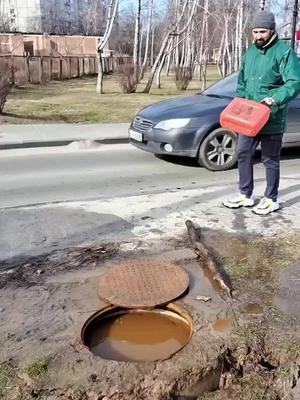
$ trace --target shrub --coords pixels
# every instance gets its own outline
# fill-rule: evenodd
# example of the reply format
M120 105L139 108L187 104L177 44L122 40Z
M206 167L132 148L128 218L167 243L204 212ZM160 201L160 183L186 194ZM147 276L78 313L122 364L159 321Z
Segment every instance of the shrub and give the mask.
M180 90L186 90L189 84L192 80L193 76L192 68L190 67L177 67L175 70L175 79L176 87Z
M138 84L139 76L139 71L135 74L134 64L122 64L118 66L117 72L119 75L119 83L124 94L125 93L135 93Z

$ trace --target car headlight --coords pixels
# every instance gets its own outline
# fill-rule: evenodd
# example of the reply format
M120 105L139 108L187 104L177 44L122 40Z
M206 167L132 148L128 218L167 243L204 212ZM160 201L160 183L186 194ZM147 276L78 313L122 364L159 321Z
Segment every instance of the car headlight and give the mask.
M165 120L158 123L155 127L156 128L164 130L166 130L178 128L186 126L190 121L190 119L188 118L183 118L181 119L175 119Z

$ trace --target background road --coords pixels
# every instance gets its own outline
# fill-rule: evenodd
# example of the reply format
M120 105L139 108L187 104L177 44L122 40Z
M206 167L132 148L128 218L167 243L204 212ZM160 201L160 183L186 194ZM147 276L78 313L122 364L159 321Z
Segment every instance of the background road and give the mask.
M103 145L93 150L73 150L69 146L56 148L6 151L0 152L0 185L1 189L0 196L1 208L63 201L118 197L144 193L151 193L159 191L194 188L199 185L206 186L223 181L235 183L236 179L236 171L213 173L197 166L195 162L188 159L180 160L183 164L179 164L180 159L170 159L166 161L150 154L136 149L128 144L115 144L113 145Z
M256 216L249 210L242 209L234 211L221 207L222 200L236 191L237 171L211 172L199 167L189 160L161 159L136 149L128 144L100 145L97 149L81 150L73 146L13 150L1 150L0 158L0 260L38 254L69 246L102 241L116 241L125 240L133 243L140 241L149 243L153 240L180 237L185 231L184 220L188 218L205 227L224 231L270 235L287 232L292 229L300 229L300 162L299 149L291 150L283 155L280 200L284 209L275 214L264 218ZM264 193L264 168L259 162L255 167L255 193L258 197Z

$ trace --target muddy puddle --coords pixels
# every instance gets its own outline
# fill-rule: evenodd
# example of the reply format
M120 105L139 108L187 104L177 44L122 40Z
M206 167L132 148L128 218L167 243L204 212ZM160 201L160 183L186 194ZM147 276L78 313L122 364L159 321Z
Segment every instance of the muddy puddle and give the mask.
M218 318L213 322L212 326L215 331L222 332L229 330L232 326L232 320L228 318Z
M119 310L103 317L100 316L92 321L85 330L84 339L85 343L90 349L93 354L104 359L120 361L151 361L167 359L173 354L180 350L189 340L191 335L191 327L187 321L180 316L165 310L161 310L143 311L139 310L133 311Z

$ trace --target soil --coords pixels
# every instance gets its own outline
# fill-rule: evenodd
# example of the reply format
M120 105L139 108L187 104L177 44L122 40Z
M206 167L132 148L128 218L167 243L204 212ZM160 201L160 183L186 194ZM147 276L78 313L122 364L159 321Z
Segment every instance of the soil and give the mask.
M203 230L203 239L212 251L222 271L229 275L234 289L232 299L219 288L212 285L206 270L202 269L185 236L173 241L150 244L146 246L142 243L102 243L97 246L71 248L32 258L7 261L1 265L0 342L0 395L3 399L80 400L101 400L241 399L297 399L297 381L300 375L300 333L299 281L300 234L270 238L231 235L219 231ZM80 341L81 327L90 316L105 305L97 295L97 282L99 275L122 261L143 260L174 262L186 270L190 278L190 290L175 302L188 311L194 321L194 333L191 340L183 349L168 360L155 362L133 363L105 360L93 355Z

